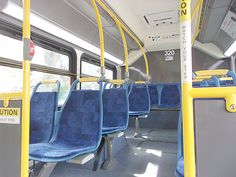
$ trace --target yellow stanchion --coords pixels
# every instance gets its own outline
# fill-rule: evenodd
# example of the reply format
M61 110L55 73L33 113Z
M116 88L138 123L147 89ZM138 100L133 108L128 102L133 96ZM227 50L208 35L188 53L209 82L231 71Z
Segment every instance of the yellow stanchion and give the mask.
M192 55L191 24L191 0L180 0L180 38L181 60L181 74L182 96L182 110L183 122L184 156L184 177L196 177L195 154L195 144L194 129L193 106L193 99L190 94L192 87Z
M29 158L29 139L30 119L30 60L29 58L24 58L23 65L23 87L22 116L22 126L21 147L21 177L27 177L28 175L28 170L29 164L28 166ZM24 0L23 7L24 12L23 25L23 31L24 49L23 53L24 53L24 57L26 56L25 55L29 55L30 50L29 49L29 45L30 44L25 41L30 41L30 0Z

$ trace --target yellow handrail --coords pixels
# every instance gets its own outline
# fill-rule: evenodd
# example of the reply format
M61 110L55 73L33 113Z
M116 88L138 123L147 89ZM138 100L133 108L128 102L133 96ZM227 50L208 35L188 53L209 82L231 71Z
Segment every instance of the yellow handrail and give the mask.
M144 81L135 81L135 84L146 84L146 82Z
M128 35L131 36L138 45L140 48L143 54L145 62L146 68L146 73L148 77L149 75L149 71L148 60L146 54L146 53L143 47L140 43L138 39L128 30L125 26L117 17L104 3L100 0L97 0L96 1L101 7L102 8L117 22L120 24L121 28L125 30ZM94 1L95 1L95 0L92 0Z
M197 77L212 76L223 76L227 74L228 70L226 69L219 69L215 70L205 70L195 71L195 73Z
M124 83L126 81L124 80L109 80L109 83L119 85Z
M27 177L28 175L28 170L29 164L28 166L29 158L29 139L30 119L30 60L26 58L24 58L23 65L23 91L22 112L22 121L21 148L21 177ZM24 12L23 19L23 40L30 40L30 0L24 0L23 7ZM29 46L24 46L24 50L23 53L27 52Z
M100 43L100 48L101 54L100 58L101 64L101 70L102 74L101 72L102 75L106 73L102 73L105 71L105 54L104 56L105 51L104 40L104 36L103 27L100 14L97 6L95 0L91 0L92 5L96 14L96 17L99 31Z
M79 81L82 82L98 82L99 80L99 78L93 77L90 77L86 78L80 78Z
M120 24L119 21L118 22L116 18L113 18L113 19L115 22L121 35L121 37L123 42L125 57L125 71L127 75L129 72L129 64L128 62L129 58L128 47L126 39L124 33L123 29L122 29Z
M45 80L41 81L41 84L54 84L58 81L56 80Z
M22 98L22 93L21 92L17 92L15 93L0 93L0 100L9 99L9 100L20 99Z
M194 42L198 35L200 31L200 20L202 11L203 1L204 0L198 0L198 1L195 7L194 8L191 18L193 21L193 19L196 14L197 8L198 10L198 12L197 23L194 35L192 41L192 46Z

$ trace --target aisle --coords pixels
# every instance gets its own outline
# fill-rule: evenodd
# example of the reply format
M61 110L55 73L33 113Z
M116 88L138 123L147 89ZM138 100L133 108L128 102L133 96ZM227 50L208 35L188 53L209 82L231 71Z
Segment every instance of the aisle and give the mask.
M96 172L92 172L92 162L84 166L77 165L65 163L59 163L51 176L54 177L90 177L94 176L99 177L174 177L176 161L177 157L177 130L161 130L143 129L142 131L145 139L135 139L130 135L134 132L131 128L126 132L127 140L127 146L115 157L111 166L109 170L101 170L101 169Z

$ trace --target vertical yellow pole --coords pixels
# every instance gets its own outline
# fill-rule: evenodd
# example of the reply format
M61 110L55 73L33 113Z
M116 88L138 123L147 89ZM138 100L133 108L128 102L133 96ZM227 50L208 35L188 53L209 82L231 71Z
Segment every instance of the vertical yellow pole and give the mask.
M30 112L30 62L31 61L26 58L24 58L23 65L23 93L22 120L22 124L21 145L21 177L27 177L28 175L28 171L29 151L29 132ZM24 5L24 10L23 29L23 40L30 40L30 0L24 0L23 7ZM29 46L25 46L25 42L24 44L24 54L29 50Z
M182 103L183 129L184 151L184 177L196 177L195 152L195 144L193 110L193 99L190 94L192 87L192 48L191 41L192 43L191 34L191 0L180 0L180 37L181 59L181 74L182 96Z

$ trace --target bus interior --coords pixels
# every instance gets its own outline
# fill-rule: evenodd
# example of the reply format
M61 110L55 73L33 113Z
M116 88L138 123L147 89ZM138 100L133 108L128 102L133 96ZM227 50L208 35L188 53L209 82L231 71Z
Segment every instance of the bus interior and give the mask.
M233 137L236 133L236 68L235 64L236 54L236 0L230 0L91 0L0 0L0 165L0 177L123 177L236 177L236 142Z

